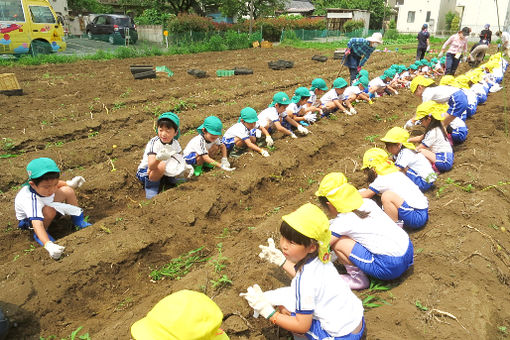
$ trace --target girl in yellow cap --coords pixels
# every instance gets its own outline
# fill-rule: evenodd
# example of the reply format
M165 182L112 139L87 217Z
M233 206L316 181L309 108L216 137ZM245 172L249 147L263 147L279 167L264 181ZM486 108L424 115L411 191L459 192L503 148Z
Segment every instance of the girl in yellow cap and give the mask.
M404 173L419 187L422 192L429 190L434 184L435 180L437 179L437 175L427 158L419 152L417 152L414 144L408 141L409 137L409 131L399 127L394 127L388 131L381 141L385 142L386 148L391 155L396 166Z
M294 264L295 274L290 287L281 288L277 290L263 293L258 284L248 288L246 293L241 294L255 311L275 324L296 334L294 339L361 339L365 328L362 303L351 291L329 259L329 245L331 237L328 218L318 206L308 203L290 214L283 216L283 221L280 227L281 238L280 245L285 261ZM288 303L281 303L283 295L290 296ZM288 308L280 307L277 312L273 306L283 306Z
M330 228L332 235L330 245L340 261L345 267L348 274L340 276L349 284L351 289L363 289L368 288L370 282L365 274L383 280L391 280L400 277L413 263L413 246L408 234L393 221L389 217L373 200L362 197L357 189L346 181L347 179L343 173L330 173L323 178L316 193L321 203L331 219Z
M421 122L421 125L425 127L425 134L410 138L408 142L418 143L422 143L417 146L417 150L423 154L437 171L442 172L450 171L453 166L454 158L453 150L444 127L441 122L444 119L443 116L447 109L447 105L443 104L439 104L433 101L429 101L419 105L416 111L416 115L414 119Z
M366 169L367 178L369 183L369 189L360 191L362 198L371 198L377 194L381 196L382 205L386 214L394 221L402 220L404 225L410 228L416 229L424 226L428 219L428 201L419 188L388 159L388 154L383 150L379 148L373 148L366 151L363 157L363 164L362 169Z

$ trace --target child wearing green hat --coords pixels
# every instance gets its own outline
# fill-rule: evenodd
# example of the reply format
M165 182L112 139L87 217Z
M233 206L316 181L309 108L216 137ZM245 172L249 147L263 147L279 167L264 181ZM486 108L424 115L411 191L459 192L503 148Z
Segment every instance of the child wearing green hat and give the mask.
M234 149L234 146L239 149L244 149L247 147L260 154L265 157L269 157L271 155L266 150L261 148L256 145L256 125L258 118L256 111L250 107L245 107L241 111L239 120L225 132L222 141L229 153Z
M354 81L352 86L347 87L342 95L342 99L345 104L349 110L349 114L357 114L357 110L353 107L352 103L356 101L360 101L361 100L366 101L370 104L373 103L369 97L370 96L363 91L368 86L369 80L365 77L361 77Z
M318 113L322 118L324 105L323 106L319 99L329 89L325 81L321 78L316 78L312 80L311 86L309 92L310 96L307 103L305 107L306 112L313 112Z
M286 112L289 117L293 119L297 122L305 126L315 122L317 118L317 114L311 112L307 112L306 105L310 97L310 91L305 87L298 87L295 91L290 103L287 108Z
M324 106L327 112L334 112L340 109L344 114L348 115L352 115L346 108L343 104L342 96L344 92L348 85L347 81L345 79L338 77L333 83L332 89L325 93L320 99L321 102Z
M202 166L205 164L211 166L220 168L227 171L232 171L236 168L231 168L227 156L227 150L224 144L222 144L220 140L223 126L221 121L218 117L212 116L208 116L204 121L197 129L198 135L192 138L188 143L183 152L183 156L186 162L194 167L194 175L199 176L202 172ZM221 162L216 161L210 156L220 153L222 154Z
M19 222L17 226L21 229L33 229L34 233L33 238L46 249L51 257L56 260L60 258L65 248L55 243L55 239L46 232L53 220L57 217L57 213L70 215L74 225L81 229L91 225L85 220L82 209L77 206L78 204L74 189L82 185L85 181L82 176L78 176L69 181L65 181L60 180L60 170L55 162L49 158L38 158L33 160L27 165L28 181L21 189L16 196L15 201L15 208L16 216Z
M146 194L146 198L149 199L159 193L161 184L168 184L173 185L178 181L176 179L184 176L189 177L193 175L193 167L187 164L182 155L182 150L178 140L180 133L179 127L180 121L178 116L174 113L170 112L166 112L159 116L156 123L157 129L156 128L157 136L153 137L147 144L141 161L138 167L136 176L144 186Z
M273 128L280 132L293 138L298 138L291 130L286 128L282 125L282 121L287 116L286 109L291 102L286 93L282 92L278 92L273 96L273 100L270 106L259 113L258 116L257 127L265 137L266 146L270 147L274 145L274 142L271 136Z

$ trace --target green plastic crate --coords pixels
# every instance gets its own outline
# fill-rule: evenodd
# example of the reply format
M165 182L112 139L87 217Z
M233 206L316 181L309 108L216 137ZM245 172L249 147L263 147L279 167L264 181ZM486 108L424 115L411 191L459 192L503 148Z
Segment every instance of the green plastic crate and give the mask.
M234 74L234 70L218 70L217 69L216 74L218 77L233 76Z

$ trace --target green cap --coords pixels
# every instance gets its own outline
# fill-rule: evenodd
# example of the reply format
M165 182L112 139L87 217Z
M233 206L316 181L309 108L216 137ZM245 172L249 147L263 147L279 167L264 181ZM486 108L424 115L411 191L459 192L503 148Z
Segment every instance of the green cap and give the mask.
M310 97L310 93L308 89L305 87L300 87L295 90L294 95L292 99L292 102L297 103L304 97Z
M431 58L431 62L435 64L436 62L437 64L438 60L435 56L434 58Z
M362 76L353 84L356 86L358 86L360 83L364 88L368 88L369 86L369 79L366 77Z
M328 88L325 81L321 78L316 78L312 81L310 90L313 91L316 89L320 89L321 90L326 91L330 88Z
M288 105L291 103L289 96L286 93L282 92L277 92L273 97L273 101L270 106L274 106L275 104Z
M395 71L391 70L392 69L387 69L386 71L385 69L383 76L380 78L393 78L395 75Z
M361 69L363 70L360 70L357 77L359 78L364 76L365 77L369 78L369 74L367 70Z
M418 66L416 64L412 64L408 67L413 70L417 70L418 68Z
M427 63L428 63L428 60L424 58L420 60L422 63L422 64Z
M340 77L336 79L335 80L333 83L333 87L336 88L342 88L347 87L348 84L346 80Z
M160 115L157 120L157 125L159 125L159 121L162 119L168 119L175 123L175 124L177 127L177 134L174 139L178 139L180 136L180 127L179 129L180 124L180 120L178 116L174 113L170 112L165 112ZM157 132L157 127L156 130Z
M203 129L205 128L207 132L208 132L213 135L222 135L222 131L223 125L221 121L218 117L214 116L208 116L204 121L204 123L197 128L198 133L201 134Z
M60 173L60 170L57 165L52 159L48 158L38 158L33 160L28 164L26 168L28 175L29 180L35 179L41 177L45 174L51 172L55 172Z
M258 121L258 117L256 112L253 108L249 107L245 107L245 108L241 110L241 114L240 119L241 119L247 123L254 123Z

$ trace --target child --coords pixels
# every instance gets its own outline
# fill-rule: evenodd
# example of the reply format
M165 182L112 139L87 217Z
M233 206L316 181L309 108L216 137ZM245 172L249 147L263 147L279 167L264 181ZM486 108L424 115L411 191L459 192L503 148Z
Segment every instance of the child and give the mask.
M167 296L158 302L149 312L145 317L135 322L131 327L131 334L134 340L166 340L177 339L197 340L201 339L214 340L228 340L229 338L220 327L223 319L223 315L219 307L205 294L189 290L181 290Z
M454 145L458 145L463 143L467 138L468 133L468 129L466 123L461 119L457 117L450 123L450 124L447 128L447 132L449 132Z
M388 158L388 154L383 150L379 148L373 148L366 151L363 157L363 164L362 169L366 169L367 178L370 183L368 190L362 190L360 193L363 198L370 198L377 194L381 194L381 199L384 211L394 221L402 220L404 225L410 228L417 229L423 227L428 219L428 200L414 183L395 166Z
M343 101L349 109L350 114L357 114L357 112L351 103L358 100L364 100L368 102L372 102L367 94L363 92L365 88L365 86L368 87L368 79L364 77L361 77L357 80L355 80L352 86L347 87L342 95L342 99Z
M351 289L363 289L368 288L370 281L366 274L381 280L392 280L401 276L413 263L413 245L406 232L390 219L373 200L362 197L356 188L347 182L347 179L343 173L334 172L327 175L323 178L315 195L316 195L331 219L330 228L332 235L330 243L331 247L347 270L347 275L340 275L349 285Z
M310 97L310 91L305 87L300 87L296 89L291 101L286 110L287 115L294 120L305 126L307 126L311 123L315 122L317 118L316 114L311 112L307 112L305 105L307 104ZM290 124L289 126L286 128L290 128Z
M328 218L317 206L307 203L290 214L283 216L283 221L280 227L281 238L280 242L281 252L274 248L274 244L269 247L262 246L262 252L260 256L272 262L288 262L293 275L291 286L263 293L258 285L248 288L248 292L241 294L255 311L268 319L274 324L298 334L294 339L360 339L363 334L365 327L362 303L352 292L340 276L334 266L329 260L329 244L331 237ZM286 292L290 296L287 303L276 312L272 306L283 306L281 292ZM283 251L284 261L272 261L275 257L280 259Z
M284 127L280 121L286 117L285 111L287 107L291 102L288 96L283 92L278 92L273 96L273 100L270 106L259 113L258 116L257 128L260 129L261 133L265 135L266 146L270 147L274 145L274 142L270 134L273 132L273 127L278 131L295 139L297 136L290 130Z
M385 142L387 151L391 154L396 166L404 173L419 187L422 192L425 192L433 186L437 176L430 163L424 155L416 151L416 146L412 143L408 142L409 136L409 131L399 127L394 127L388 131L381 141Z
M138 167L136 176L144 186L147 200L159 193L161 184L166 183L175 184L178 177L185 175L189 177L193 175L193 167L187 164L181 155L182 150L178 140L180 133L179 127L180 121L178 116L171 112L166 112L159 116L156 123L157 129L156 128L157 135L150 140L146 146L142 159Z
M260 154L265 157L270 157L269 153L264 149L260 148L255 144L256 140L255 131L256 123L258 119L256 111L250 107L246 107L241 110L240 117L237 123L235 124L226 131L222 139L222 143L226 146L227 151L230 153L234 148L234 146L239 149L244 149L247 147Z
M324 107L318 98L322 97L327 90L328 92L328 88L325 81L321 78L316 78L312 81L309 93L310 95L307 104L305 104L305 112L314 112L320 114L321 118L323 115L323 109Z
M49 158L38 158L33 160L27 165L28 181L21 189L16 196L15 201L15 206L16 216L19 222L17 227L24 230L33 229L34 233L33 237L39 244L45 248L53 259L58 260L66 248L55 243L55 239L46 232L52 222L57 216L57 212L61 214L70 214L74 225L81 229L85 228L92 225L85 220L82 210L77 207L78 204L74 189L81 186L85 180L80 176L75 177L71 180L66 182L59 180L60 174L60 170L55 162Z
M454 156L452 147L448 139L446 130L441 122L444 118L443 114L445 113L448 107L446 104L439 104L433 101L428 101L419 105L416 110L416 115L413 119L421 121L421 125L425 127L425 134L410 138L408 142L421 143L417 148L439 172L445 172L451 170L454 160Z
M227 151L225 145L221 143L220 138L222 134L223 125L220 119L214 116L209 116L204 121L204 123L197 128L199 134L190 140L184 150L183 155L186 162L194 167L194 175L199 176L202 172L203 165L215 166L227 171L232 171L236 168L231 168L227 156ZM222 157L220 163L211 158L210 156L221 152Z
M464 121L475 114L477 109L478 99L474 92L470 90L469 83L470 82L469 78L463 75L459 76L455 78L451 75L447 75L442 77L440 81L440 85L446 85L461 89L466 96L467 100L467 106L465 111L461 114L460 118Z
M333 88L324 94L320 99L321 102L325 107L328 112L334 112L340 109L343 113L347 115L352 115L344 106L342 102L341 97L345 90L348 85L345 79L341 78L337 78L333 83Z
M384 93L391 94L398 94L398 91L393 88L389 85L390 81L394 78L395 73L389 70L385 70L382 75L373 79L369 82L369 95L371 99L374 97L383 95Z

